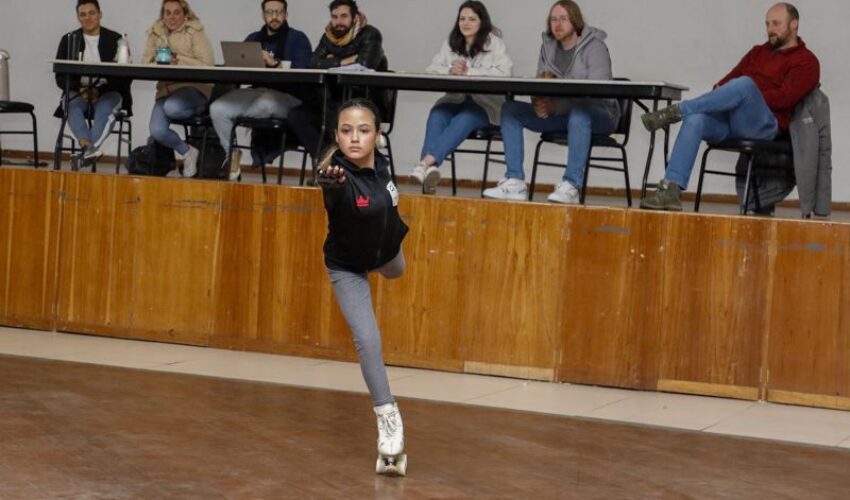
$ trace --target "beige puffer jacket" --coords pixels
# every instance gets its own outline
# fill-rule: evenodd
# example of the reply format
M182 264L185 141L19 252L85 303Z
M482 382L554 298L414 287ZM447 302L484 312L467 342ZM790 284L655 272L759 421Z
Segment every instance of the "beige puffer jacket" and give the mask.
M157 48L168 47L177 58L177 65L196 66L214 66L214 56L210 42L206 35L203 25L196 19L186 21L180 28L173 32L169 31L162 19L157 19L147 32L148 36L142 63L151 64L155 62ZM212 95L212 85L203 83L167 82L160 81L157 85L156 99L169 96L181 87L192 87L197 89L208 98Z

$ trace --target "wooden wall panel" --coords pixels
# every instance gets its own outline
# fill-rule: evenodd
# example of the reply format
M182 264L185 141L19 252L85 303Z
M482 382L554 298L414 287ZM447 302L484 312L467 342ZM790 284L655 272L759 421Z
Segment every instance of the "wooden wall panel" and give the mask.
M372 278L377 286L375 297L379 324L382 330L385 358L389 363L462 372L464 364L465 342L468 332L462 328L462 315L470 301L477 301L480 291L473 276L466 270L471 260L466 243L471 236L472 230L466 202L462 200L404 196L400 205L400 213L410 228L404 247L407 268L404 276L397 280L387 280L381 277Z
M212 344L217 346L347 359L354 359L353 347L348 330L334 299L325 268L322 250L327 224L319 190L236 185L225 188L221 227L222 236L215 290L214 324Z
M63 191L63 177L44 171L2 168L0 174L0 255L3 261L0 268L0 321L7 326L41 329L53 329L55 324L56 278L59 225L61 219Z
M66 173L66 195L62 228L63 239L60 243L60 273L57 330L128 337L131 329L132 281L136 242L140 236L137 231L138 211L141 202L138 191L140 181L135 178L71 173Z
M560 308L564 351L558 379L564 381L636 388L654 387L657 375L657 354L659 342L659 312L663 250L659 243L664 240L665 217L657 213L603 209L588 209L574 208L567 238L562 255L564 263L563 301Z
M705 392L715 395L756 399L760 385L760 370L766 330L766 314L770 269L769 251L773 221L711 216L684 215L669 218L669 232L666 240L662 318L663 343L660 374L663 389L672 389L683 382L693 384L689 392Z
M223 184L214 182L203 182L166 179L145 179L140 181L138 214L135 226L138 236L131 251L135 253L132 284L132 337L137 338L170 341L204 345L208 343L213 320L212 284L217 268L220 236L219 231Z
M12 321L8 316L8 300L10 293L10 285L11 275L16 264L10 260L11 252L14 214L13 209L14 174L15 170L7 167L0 168L0 319L5 325Z
M570 221L570 212L556 206L502 202L468 202L468 231L465 236L463 298L458 304L461 322L457 331L447 333L463 335L466 343L466 370L523 378L554 379L560 353L561 329L559 313L565 302L563 290L562 270L564 265L565 239Z
M404 246L409 268L402 280L370 279L389 364L528 378L749 398L850 409L850 225L425 197L404 196L399 210L412 229ZM0 324L80 332L337 359L355 359L350 333L333 296L321 254L327 222L318 189L94 175L0 168Z
M850 397L850 303L850 225L802 222L787 222L778 226L776 240L776 259L772 306L770 310L771 329L768 362L768 396L775 391L780 391L846 398Z

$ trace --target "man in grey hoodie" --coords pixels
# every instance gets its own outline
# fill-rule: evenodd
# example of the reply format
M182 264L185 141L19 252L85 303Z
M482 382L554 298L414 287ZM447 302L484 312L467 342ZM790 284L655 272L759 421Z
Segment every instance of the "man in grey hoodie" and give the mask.
M614 132L620 116L617 100L534 97L531 103L507 101L501 109L501 125L507 168L505 176L496 187L484 191L484 196L492 199L527 200L527 188L523 166L524 152L523 130L527 128L536 132L567 132L570 144L565 174L562 181L548 198L549 202L571 204L579 203L579 190L583 183L593 135L608 135ZM580 8L573 0L559 0L550 8L547 31L543 36L538 67L538 78L551 78L601 80L611 80L613 76L609 51L604 41L607 36L605 32L585 25Z

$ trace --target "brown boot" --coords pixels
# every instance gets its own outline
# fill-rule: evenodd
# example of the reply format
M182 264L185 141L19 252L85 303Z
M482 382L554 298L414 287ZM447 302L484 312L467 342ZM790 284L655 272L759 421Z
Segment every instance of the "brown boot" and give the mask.
M642 200L641 204L641 208L645 209L658 210L674 211L678 212L682 211L681 196L681 188L676 184L664 179L659 182L656 192L652 195Z

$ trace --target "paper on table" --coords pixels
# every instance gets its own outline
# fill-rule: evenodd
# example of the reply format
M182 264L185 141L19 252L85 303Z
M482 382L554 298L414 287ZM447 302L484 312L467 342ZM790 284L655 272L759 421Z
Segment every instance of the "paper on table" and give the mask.
M375 72L375 70L364 66L358 63L354 63L354 64L332 68L330 68L330 71L341 72Z

